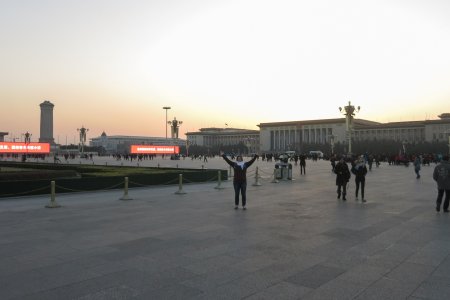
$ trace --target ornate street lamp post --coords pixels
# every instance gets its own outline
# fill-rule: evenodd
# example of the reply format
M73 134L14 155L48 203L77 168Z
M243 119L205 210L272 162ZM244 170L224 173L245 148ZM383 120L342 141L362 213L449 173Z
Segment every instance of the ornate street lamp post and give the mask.
M166 111L166 119L165 123L166 129L165 136L167 141L167 123L168 125L167 117L167 111L172 108L168 106L166 106L162 108Z
M27 132L23 134L24 136L24 142L25 144L29 144L31 142L31 138L32 134L27 131Z
M360 106L358 106L356 110L353 104L352 106L350 100L348 104L343 110L342 107L339 107L339 111L346 117L346 128L348 143L348 153L351 154L352 152L351 141L351 137L353 121L353 117L354 117L356 113L360 111Z
M178 139L179 135L179 127L183 122L184 121L180 121L176 120L176 117L174 117L174 120L170 121L167 122L167 124L171 125L171 138L174 139Z
M84 152L84 148L86 141L87 131L89 131L90 130L86 128L85 129L83 125L81 128L77 129L78 132L79 130L79 135L80 143L79 145L81 149L81 157L83 157Z

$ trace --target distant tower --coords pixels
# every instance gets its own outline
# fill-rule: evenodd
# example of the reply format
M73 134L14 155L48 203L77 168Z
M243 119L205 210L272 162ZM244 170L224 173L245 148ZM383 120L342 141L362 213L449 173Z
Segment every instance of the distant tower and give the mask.
M53 131L53 112L54 104L53 104L49 101L44 101L44 102L40 104L41 109L40 128L40 135L39 142L42 142L54 144Z
M0 132L0 142L4 142L4 136L8 135L10 133L6 132Z

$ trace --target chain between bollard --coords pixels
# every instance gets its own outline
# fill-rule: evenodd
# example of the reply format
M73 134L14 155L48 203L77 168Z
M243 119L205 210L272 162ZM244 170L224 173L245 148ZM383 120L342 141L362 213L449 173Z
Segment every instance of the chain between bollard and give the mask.
M56 187L55 181L51 181L51 194L50 203L44 207L49 208L57 208L62 207L56 203L55 190L56 190L55 185Z
M124 195L119 199L122 200L132 200L132 198L128 195L128 191L129 179L130 178L126 177L124 179Z
M175 194L185 194L187 193L183 191L182 182L183 184L183 175L181 174L179 174L179 189L176 193L175 191Z

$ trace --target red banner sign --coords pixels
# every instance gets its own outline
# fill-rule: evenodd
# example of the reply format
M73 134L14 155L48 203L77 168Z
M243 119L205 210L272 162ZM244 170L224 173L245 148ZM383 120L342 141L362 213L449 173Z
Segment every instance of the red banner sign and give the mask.
M34 153L39 154L43 153L48 154L50 151L50 144L48 143L25 143L5 142L0 142L0 153L21 153L32 154Z
M134 154L178 154L179 152L179 146L164 146L144 145L131 145L131 153Z

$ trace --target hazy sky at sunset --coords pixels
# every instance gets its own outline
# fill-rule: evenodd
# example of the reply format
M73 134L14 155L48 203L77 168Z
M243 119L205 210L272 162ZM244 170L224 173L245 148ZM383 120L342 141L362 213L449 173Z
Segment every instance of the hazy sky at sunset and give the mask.
M442 112L450 112L450 0L404 0L350 1L320 0L316 1L288 0L269 1L263 0L144 0L140 1L126 0L20 0L14 1L0 0L0 100L0 131L7 131L16 137L27 131L33 133L32 140L39 138L39 104L46 99L54 103L54 138L64 145L66 137L71 144L82 124L89 129L88 138L96 137L104 130L109 134L165 136L165 113L162 106L172 106L167 115L183 121L180 132L195 131L202 127L224 127L225 122L231 127L257 129L257 123L340 117L339 108L349 101L362 107L357 117L381 122L432 119Z

